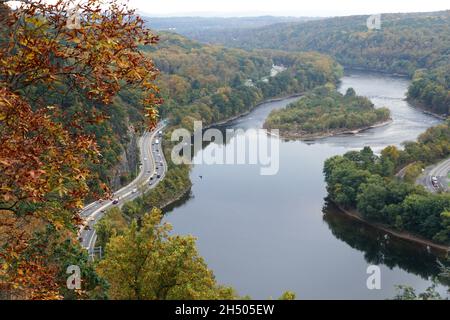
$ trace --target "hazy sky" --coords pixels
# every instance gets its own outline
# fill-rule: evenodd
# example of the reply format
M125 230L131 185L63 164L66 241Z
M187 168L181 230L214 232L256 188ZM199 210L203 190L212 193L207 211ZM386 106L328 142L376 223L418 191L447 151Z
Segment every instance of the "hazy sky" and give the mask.
M324 16L381 13L394 12L409 12L434 11L450 9L450 2L447 0L309 0L305 1L299 0L130 0L131 5L135 7L140 11L150 15L175 16L191 15L208 16L243 16L268 14L275 15L306 16Z

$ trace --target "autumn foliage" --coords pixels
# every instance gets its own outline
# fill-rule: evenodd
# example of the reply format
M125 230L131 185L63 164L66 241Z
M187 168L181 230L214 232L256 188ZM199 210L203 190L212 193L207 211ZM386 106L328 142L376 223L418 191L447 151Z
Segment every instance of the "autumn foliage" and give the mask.
M157 89L152 83L158 73L152 61L142 55L138 49L139 45L154 44L159 40L144 27L144 21L131 10L114 0L109 2L109 8L103 9L99 0L90 0L77 4L72 0L58 0L54 6L42 0L28 2L9 14L8 19L5 19L7 28L5 36L8 40L0 53L0 83L13 91L25 89L30 85L44 84L51 89L57 89L58 84L69 85L71 89L83 91L89 98L109 103L121 88L123 84L135 85L147 92L144 102L151 125L156 119L157 112L154 107L159 102L156 97Z
M190 236L170 236L171 226L162 222L162 212L155 208L151 213L145 214L141 220L141 228L138 227L137 221L133 221L129 227L122 234L113 236L107 246L106 257L98 264L99 273L106 278L110 285L109 293L111 299L146 300L175 300L183 299L194 300L217 299L236 299L236 294L232 288L218 285L212 271L208 269L206 263L199 255L195 244L196 240Z
M75 92L96 103L108 105L124 86L135 88L143 93L142 105L150 128L157 124L158 90L153 83L158 72L151 59L141 54L139 47L156 43L158 39L144 27L144 21L124 5L114 0L106 4L96 0L88 0L77 4L70 0L61 0L51 3L41 0L23 2L12 10L8 5L8 1L0 1L0 231L0 296L36 299L60 299L59 287L65 284L57 283L56 274L61 273L61 265L48 262L48 256L52 254L51 246L38 251L30 250L30 244L46 226L51 225L59 232L58 241L75 237L77 228L81 221L78 213L90 191L87 182L90 176L89 164L97 162L101 153L93 137L83 132L83 121L88 121L91 125L101 121L107 115L89 114L88 107L80 113L68 114L58 105L48 105L46 99L32 94L36 88L45 88L48 95L63 95L69 92ZM98 180L101 189L108 195L108 188Z

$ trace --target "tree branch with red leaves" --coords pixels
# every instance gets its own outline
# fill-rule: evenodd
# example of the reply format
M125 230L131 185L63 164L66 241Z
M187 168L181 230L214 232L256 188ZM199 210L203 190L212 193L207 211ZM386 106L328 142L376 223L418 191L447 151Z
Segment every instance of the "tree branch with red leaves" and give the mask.
M0 285L23 290L26 297L58 298L54 265L45 265L45 254L30 257L25 255L36 231L49 224L61 231L62 237L74 237L76 228L81 222L78 212L90 192L87 182L90 176L89 164L98 161L100 151L93 137L83 133L78 124L83 118L70 119L64 123L60 121L61 109L59 105L46 105L43 99L35 99L30 92L37 87L45 87L49 94L65 95L61 90L76 90L89 100L109 105L123 87L135 88L143 92L142 107L149 129L156 125L160 102L158 89L154 84L158 71L151 60L139 51L140 46L157 44L158 38L147 29L143 20L119 1L86 0L79 3L72 0L59 0L54 3L42 0L20 1L19 7L8 7L10 1L0 0L0 209ZM93 111L85 107L82 113L91 113L98 118ZM107 192L107 186L99 180L102 188ZM77 23L73 25L74 13Z

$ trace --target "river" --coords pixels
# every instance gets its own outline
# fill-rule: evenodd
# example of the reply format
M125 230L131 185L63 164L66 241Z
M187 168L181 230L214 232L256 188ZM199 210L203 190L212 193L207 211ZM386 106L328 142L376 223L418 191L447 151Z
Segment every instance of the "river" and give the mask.
M430 277L438 273L436 257L424 249L403 241L392 239L385 240L383 234L363 224L349 219L324 200L327 195L322 169L324 161L331 156L370 146L377 152L387 145L399 145L406 140L413 140L428 128L440 121L413 108L404 100L409 81L403 78L373 73L351 72L342 79L341 92L352 86L359 95L368 96L377 107L385 106L391 109L393 121L390 125L370 130L354 136L333 137L306 143L298 141L280 141L280 168L278 174L271 176L261 176L258 165L194 165L191 174L193 185L190 195L166 215L166 220L174 226L174 234L193 234L198 240L199 251L215 274L219 283L232 286L242 295L248 295L256 299L276 298L287 290L295 291L298 299L379 299L392 298L395 294L395 285L406 284L422 291L431 284ZM243 118L227 125L227 128L260 128L271 110L284 107L296 99L286 99L281 101L264 104ZM367 268L371 265L378 265L381 269L381 290L368 290L366 283L368 277ZM230 144L223 145L212 143L200 152L208 152L210 148L229 148Z

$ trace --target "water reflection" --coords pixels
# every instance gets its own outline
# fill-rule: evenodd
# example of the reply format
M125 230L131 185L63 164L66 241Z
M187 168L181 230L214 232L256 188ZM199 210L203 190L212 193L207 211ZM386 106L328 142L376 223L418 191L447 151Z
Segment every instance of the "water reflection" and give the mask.
M185 205L191 200L192 200L195 198L191 188L189 190L182 195L179 199L165 207L163 209L164 212L170 212L176 209L182 208Z
M352 218L341 212L333 203L326 201L325 206L323 210L324 214L323 219L327 224L333 235L355 249L364 253L364 257L368 264L379 265L383 264L392 269L396 267L400 267L408 272L419 276L425 279L438 276L440 272L438 261L444 262L444 260L429 252L423 247L404 240L393 238L385 239L385 233Z

